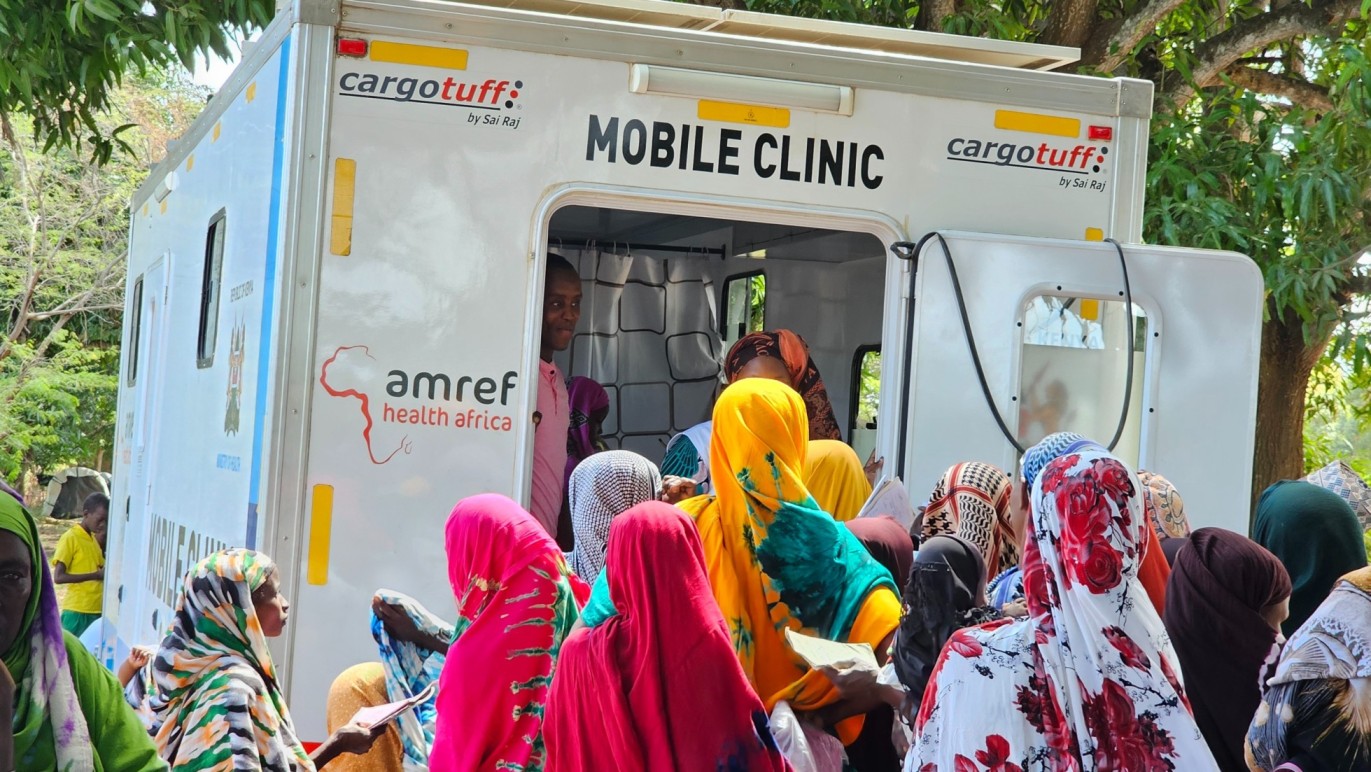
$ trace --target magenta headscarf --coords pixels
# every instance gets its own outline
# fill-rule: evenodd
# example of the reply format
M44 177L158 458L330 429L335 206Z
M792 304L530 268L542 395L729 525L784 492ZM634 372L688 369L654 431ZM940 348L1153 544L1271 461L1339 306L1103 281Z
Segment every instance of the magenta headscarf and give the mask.
M439 683L436 732L430 763L431 772L468 772L472 770L520 769L532 772L544 769L543 716L557 652L578 616L579 607L589 592L573 577L557 544L528 512L507 497L489 494L465 498L454 507L445 528L449 578L458 610L457 639L449 649Z

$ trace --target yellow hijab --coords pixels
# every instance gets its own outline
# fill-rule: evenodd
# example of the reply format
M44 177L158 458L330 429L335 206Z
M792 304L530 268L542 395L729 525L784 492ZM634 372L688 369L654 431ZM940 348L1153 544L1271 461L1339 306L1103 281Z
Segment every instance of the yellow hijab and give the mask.
M820 509L832 515L835 520L842 522L855 518L872 492L872 487L866 476L865 469L856 452L844 442L837 440L811 440L809 444L804 476L805 483Z
M812 710L837 701L838 693L826 678L810 669L786 644L783 631L787 628L828 639L879 645L898 625L901 609L894 581L847 529L821 510L802 479L809 447L805 404L798 394L786 385L766 379L745 379L728 386L716 403L710 455L715 495L692 499L681 505L697 521L713 593L729 626L734 649L749 680L769 711L783 699L799 710ZM860 719L840 725L840 735L849 743L861 728Z

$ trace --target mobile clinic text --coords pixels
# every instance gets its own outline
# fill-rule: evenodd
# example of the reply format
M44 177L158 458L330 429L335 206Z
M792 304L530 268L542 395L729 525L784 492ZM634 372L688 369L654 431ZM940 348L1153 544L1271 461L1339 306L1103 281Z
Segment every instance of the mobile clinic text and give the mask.
M824 138L796 137L786 133L765 131L746 139L741 129L631 119L623 121L617 116L603 120L593 113L588 120L586 160L639 165L737 176L747 172L759 178L874 190L880 187L884 179L878 168L886 156L879 145Z

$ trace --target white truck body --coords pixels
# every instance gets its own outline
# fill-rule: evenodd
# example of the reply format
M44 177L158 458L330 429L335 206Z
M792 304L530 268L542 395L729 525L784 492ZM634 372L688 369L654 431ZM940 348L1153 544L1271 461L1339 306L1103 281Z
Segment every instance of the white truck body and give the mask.
M282 10L190 131L134 198L106 606L110 644L156 643L164 633L185 570L214 548L247 545L278 560L293 614L275 653L302 737L323 740L325 694L344 667L377 657L367 624L371 592L385 586L413 595L442 616L455 614L446 574L442 524L460 497L494 490L528 502L545 250L559 251L579 265L588 295L581 328L562 369L603 382L611 396L608 440L659 461L666 438L708 418L721 356L749 295L737 277L765 276L765 327L792 327L809 341L847 438L863 452L874 448L920 498L951 463L981 459L1013 470L1018 458L982 395L941 246L931 241L914 261L896 256L891 245L942 231L956 264L988 391L1010 430L1026 441L1051 429L1077 429L1109 441L1121 414L1128 347L1136 364L1121 455L1167 476L1184 492L1195 524L1247 529L1263 279L1242 255L1139 245L1151 84L1047 72L1072 58L1064 49L778 18L646 0L582 3L547 0L514 8L417 0L304 0ZM859 360L880 347L880 392L860 395ZM1123 242L1135 313L1127 312L1119 259L1106 237ZM857 401L880 407L858 423Z

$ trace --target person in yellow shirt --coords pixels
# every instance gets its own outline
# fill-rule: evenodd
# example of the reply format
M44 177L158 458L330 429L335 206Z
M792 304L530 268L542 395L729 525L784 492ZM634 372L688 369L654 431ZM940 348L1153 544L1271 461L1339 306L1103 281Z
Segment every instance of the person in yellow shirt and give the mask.
M102 615L104 565L104 547L108 516L109 498L103 494L95 493L87 497L83 505L83 520L62 536L53 555L53 578L55 583L70 585L61 604L61 625L63 629L78 637Z

